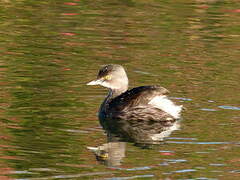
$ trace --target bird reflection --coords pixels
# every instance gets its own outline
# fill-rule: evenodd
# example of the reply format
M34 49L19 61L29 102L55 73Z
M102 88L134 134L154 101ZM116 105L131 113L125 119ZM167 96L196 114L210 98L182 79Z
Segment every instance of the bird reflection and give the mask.
M120 166L122 162L124 157L125 157L126 145L127 140L121 138L117 135L107 132L108 143L103 144L97 147L86 147L95 154L97 161L109 167L113 167ZM181 129L180 128L180 121L175 121L174 123L170 124L166 124L162 127L162 131L160 133L156 134L146 134L146 133L141 136L142 139L139 138L138 140L134 142L135 144L133 145L143 148L150 148L154 145L163 143L164 138L169 137L173 131Z
M120 166L123 158L125 157L126 142L109 142L97 147L88 147L88 149L94 153L96 157L97 160L102 163L109 167Z

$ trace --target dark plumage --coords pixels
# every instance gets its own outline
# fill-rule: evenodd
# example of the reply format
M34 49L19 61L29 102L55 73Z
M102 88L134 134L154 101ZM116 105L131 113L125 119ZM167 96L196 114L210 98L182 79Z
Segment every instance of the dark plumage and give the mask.
M181 109L181 106L177 106L174 104L166 97L169 92L168 90L162 87L158 86L144 86L138 87L128 90L128 79L125 71L122 66L118 65L108 65L99 70L97 78L98 79L87 84L90 85L101 85L110 89L108 95L102 104L99 111L99 116L100 122L104 129L108 132L130 141L144 142L149 141L160 140L163 138L160 134L165 131L169 130L176 122L179 117ZM155 97L162 99L162 102L159 102L154 99ZM164 107L164 103L165 103L167 107ZM173 107L173 110L169 109Z

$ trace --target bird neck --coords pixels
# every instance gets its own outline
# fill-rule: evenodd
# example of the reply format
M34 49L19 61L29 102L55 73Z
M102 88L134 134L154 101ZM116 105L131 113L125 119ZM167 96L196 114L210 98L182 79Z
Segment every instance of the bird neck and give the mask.
M110 89L109 92L108 97L111 98L111 99L116 97L120 95L128 90L128 89L127 85L126 87L122 87L117 89Z
M105 115L103 114L106 113L109 106L108 106L112 99L113 99L118 96L127 91L128 87L124 87L126 88L116 89L109 89L109 91L107 96L103 102L100 107L99 116L101 120L101 115Z

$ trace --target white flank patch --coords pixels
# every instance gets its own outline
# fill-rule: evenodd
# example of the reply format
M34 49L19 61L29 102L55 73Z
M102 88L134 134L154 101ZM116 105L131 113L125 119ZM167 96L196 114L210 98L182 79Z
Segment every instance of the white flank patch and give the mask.
M171 100L166 97L168 96L157 96L153 98L149 103L150 104L157 108L158 108L166 112L171 115L175 118L180 118L180 113L182 109L182 105L180 106L175 105Z

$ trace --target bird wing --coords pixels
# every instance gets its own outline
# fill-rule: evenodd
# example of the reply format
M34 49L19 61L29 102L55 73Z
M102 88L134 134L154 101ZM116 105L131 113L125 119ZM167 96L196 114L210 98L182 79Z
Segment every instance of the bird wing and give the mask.
M154 97L168 94L169 92L168 90L162 87L158 86L140 86L127 91L119 96L113 99L109 104L109 108L110 112L119 112L125 110L123 109L128 109L133 108L139 106L147 106L148 104Z

